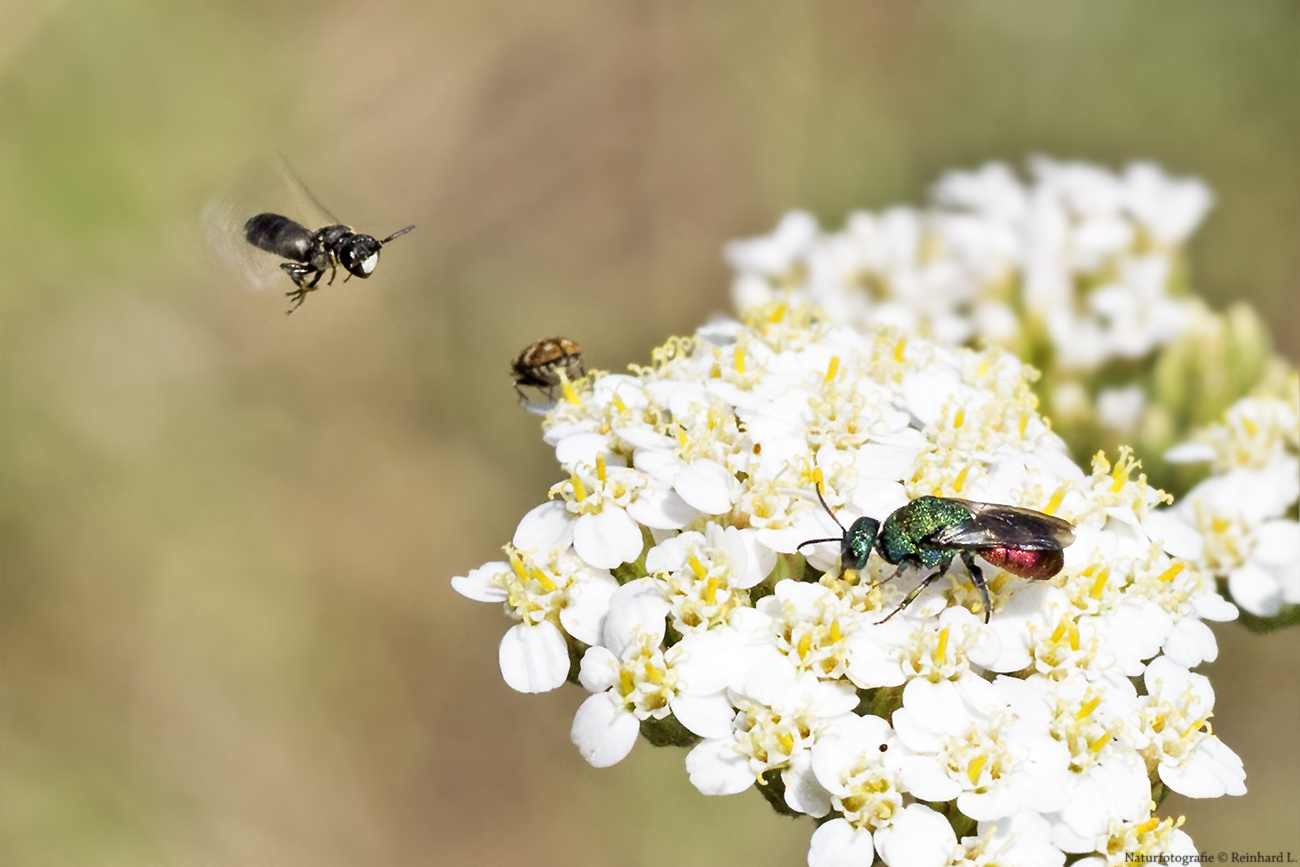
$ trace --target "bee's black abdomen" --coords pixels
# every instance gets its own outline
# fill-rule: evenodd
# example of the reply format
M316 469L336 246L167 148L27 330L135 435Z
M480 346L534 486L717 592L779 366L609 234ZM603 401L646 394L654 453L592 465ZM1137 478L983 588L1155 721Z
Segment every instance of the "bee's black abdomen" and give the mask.
M301 262L308 261L312 248L312 233L299 223L281 215L270 213L264 213L255 216L247 221L244 228L246 240L254 246L285 258Z

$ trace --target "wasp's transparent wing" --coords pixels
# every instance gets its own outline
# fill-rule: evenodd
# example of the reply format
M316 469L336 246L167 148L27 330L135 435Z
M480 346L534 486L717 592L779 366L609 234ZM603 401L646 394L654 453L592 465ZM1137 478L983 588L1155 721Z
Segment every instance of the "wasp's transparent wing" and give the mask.
M959 548L976 548L1010 547L1026 550L1052 550L1066 547L1074 541L1073 526L1068 521L1043 513L1023 508L961 500L956 500L971 512L971 519L957 526L946 528L935 534L930 543L937 546Z
M338 222L307 188L282 156L277 155L250 161L228 191L206 203L200 215L200 226L206 246L222 270L233 278L232 282L244 288L263 290L269 288L293 289L293 282L278 266L288 260L249 244L245 237L245 225L250 218L263 213L280 214L303 225L310 232Z

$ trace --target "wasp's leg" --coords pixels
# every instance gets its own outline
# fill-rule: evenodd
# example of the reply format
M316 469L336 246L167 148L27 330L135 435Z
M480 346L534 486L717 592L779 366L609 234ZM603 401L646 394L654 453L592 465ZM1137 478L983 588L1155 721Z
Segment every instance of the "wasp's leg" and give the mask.
M980 567L975 564L973 554L968 551L962 551L961 557L970 575L972 582L982 593L984 608L984 620L987 625L991 615L991 605L987 586Z
M906 568L906 563L898 567L892 574L885 578L871 584L870 587L873 588L881 586L892 581L900 575L901 575ZM841 541L839 540L821 540L824 541Z
M931 583L939 577L944 574L944 569L940 568L925 578L914 588L905 597L899 605L884 618L876 623L879 625L885 623L912 603L925 589Z

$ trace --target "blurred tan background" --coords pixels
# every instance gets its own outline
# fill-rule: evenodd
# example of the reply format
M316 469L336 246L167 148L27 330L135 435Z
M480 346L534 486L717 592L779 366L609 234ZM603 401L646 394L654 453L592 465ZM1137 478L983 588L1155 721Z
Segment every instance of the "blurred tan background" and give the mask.
M498 609L456 597L447 580L491 558L557 475L534 418L517 408L506 364L525 342L559 333L581 341L590 364L616 370L727 306L726 239L768 231L785 209L807 206L834 227L849 209L917 201L942 170L1039 153L1111 164L1147 157L1211 183L1219 203L1193 245L1194 286L1215 304L1251 298L1294 359L1300 272L1300 7L1288 2L843 2L328 2L9 0L0 6L0 295L3 305L3 572L0 581L0 863L8 867L323 867L450 864L801 864L812 825L776 818L756 794L707 800L688 785L681 752L638 746L629 762L602 772L587 767L567 740L580 689L522 697L502 684L495 649L508 624ZM419 229L388 249L375 277L320 291L288 319L279 292L247 292L206 256L197 215L256 158L280 150L339 217L379 236L414 221ZM1300 642L1294 632L1258 638L1222 624L1215 731L1246 759L1249 795L1206 803L1168 799L1202 851L1299 850Z

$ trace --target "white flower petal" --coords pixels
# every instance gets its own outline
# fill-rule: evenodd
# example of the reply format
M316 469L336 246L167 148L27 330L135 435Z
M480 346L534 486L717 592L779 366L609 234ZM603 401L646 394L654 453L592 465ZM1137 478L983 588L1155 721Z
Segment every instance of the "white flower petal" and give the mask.
M578 748L583 758L596 767L609 767L619 762L629 754L639 735L640 728L637 718L622 707L621 700L610 691L591 695L579 708L575 716L571 731L571 740Z
M687 504L705 514L713 515L729 513L732 507L732 492L737 486L734 475L724 467L712 460L700 459L692 462L677 472L673 479L673 488Z
M728 739L707 739L692 749L686 759L686 766L691 783L704 795L722 795L737 794L744 791L754 784L755 777L749 766L748 759L737 751L732 741Z
M566 437L556 444L556 457L561 464L571 468L583 464L594 468L598 456L604 455L608 458L612 455L608 436L590 432L583 432ZM620 459L617 463L622 463Z
M508 686L517 691L527 693L547 692L562 686L568 675L570 663L566 642L558 627L549 622L543 622L534 626L519 623L506 632L499 647L499 662L503 677Z
M643 547L643 539L638 523L621 508L607 506L599 512L581 515L577 520L574 530L574 547L579 556L590 565L599 568L612 569L624 563L637 560Z
M899 813L892 824L877 831L875 835L875 843L882 860L889 867L944 867L953 855L957 845L956 836L950 824L943 816L926 806L919 804L911 804Z
M689 505L675 492L665 486L661 491L657 490L653 493L643 491L628 507L628 512L634 519L647 527L664 530L679 529L694 521L700 514Z
M580 664L579 681L584 688L593 693L603 692L618 682L620 667L618 658L606 648L597 645L589 648L584 654Z
M808 750L801 750L791 756L788 767L782 772L782 778L785 788L785 802L792 809L817 818L823 817L829 813L832 805L830 793L820 785L811 767L811 757Z
M502 562L492 562L471 571L465 576L456 576L451 579L452 588L461 595L476 601L489 602L504 602L508 596L502 583L493 580L493 576L498 575L510 569L509 564Z
M524 553L568 548L572 542L574 523L562 501L548 501L528 512L521 521L514 534L512 541L514 547Z
M673 714L681 724L693 733L705 738L725 738L732 732L735 710L724 692L719 692L712 695L699 696L679 695L672 698L670 705Z
M843 817L828 822L818 827L811 837L807 861L809 867L861 867L872 864L874 860L874 849L870 831L852 827Z
M582 643L590 645L598 643L601 639L604 621L611 597L619 585L608 573L601 571L592 576L571 585L568 592L568 603L559 613L560 623L565 632Z

